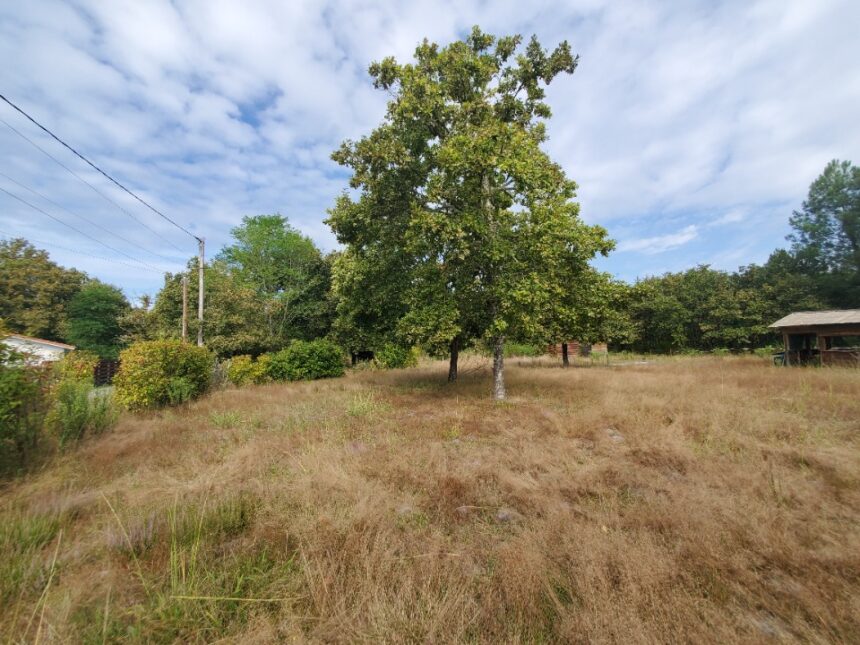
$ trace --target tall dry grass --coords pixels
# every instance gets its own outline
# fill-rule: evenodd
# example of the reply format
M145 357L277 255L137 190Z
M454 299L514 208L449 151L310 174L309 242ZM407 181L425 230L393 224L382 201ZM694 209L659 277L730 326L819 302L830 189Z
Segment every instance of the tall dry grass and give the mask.
M9 641L69 642L211 642L456 642L860 642L860 371L777 368L755 359L723 358L563 370L535 360L509 362L509 402L499 405L489 401L490 375L484 360L471 359L459 384L448 387L441 363L403 371L354 373L342 380L226 390L180 409L123 418L117 429L0 492L0 629Z

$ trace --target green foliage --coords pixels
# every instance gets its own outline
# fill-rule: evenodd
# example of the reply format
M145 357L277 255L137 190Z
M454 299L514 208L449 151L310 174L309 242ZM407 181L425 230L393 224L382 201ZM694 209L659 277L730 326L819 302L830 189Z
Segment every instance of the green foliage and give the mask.
M209 350L175 340L159 340L136 343L120 353L121 367L114 380L116 395L119 402L131 409L143 409L183 402L196 397L205 392L209 386L215 358Z
M241 282L223 261L216 260L204 268L205 301L205 314L204 329L206 346L221 358L237 354L255 354L268 349L270 342L266 329L266 303L253 288ZM151 315L158 337L179 339L181 334L182 290L182 274L166 274L164 286L157 296ZM189 338L196 339L198 324L195 309L190 307L188 326ZM198 280L189 280L189 303L196 303L198 298ZM189 263L188 273L197 276L197 259Z
M559 290L573 280L590 280L587 263L597 253L606 253L613 247L602 228L583 224L574 198L576 186L540 147L547 140L543 120L550 116L544 89L559 73L573 73L577 63L566 41L549 53L533 38L519 54L520 36L494 38L475 27L468 37L442 48L426 41L416 49L414 64L400 64L391 57L369 67L376 87L392 95L384 122L361 141L346 141L332 158L352 170L351 187L360 191L357 201L344 193L330 212L329 224L346 249L337 262L333 283L338 299L337 334L368 342L375 336L423 346L433 354L446 347L466 347L478 338L493 338L499 348L504 338L536 338L545 334L548 322L560 306ZM350 349L367 349L352 340Z
M534 344L529 344L509 342L505 344L505 357L535 357L544 355L547 352L545 346Z
M418 364L419 350L414 347L406 347L399 345L389 343L384 345L375 352L374 357L375 363L380 367L387 369L395 369L400 368L413 367Z
M820 292L834 307L860 307L860 168L847 161L832 160L812 185L800 211L795 211L789 221L794 231L788 238L792 243L792 251L801 272L813 278Z
M61 525L60 514L26 514L16 510L4 512L0 520L0 552L3 556L0 560L0 605L8 607L24 594L43 587L49 565L45 560L42 549L56 537Z
M52 340L63 340L69 302L87 280L87 275L76 270L64 269L50 260L47 252L37 249L23 239L0 241L0 317L4 320L9 331Z
M36 453L42 434L43 422L49 403L46 370L25 365L19 355L9 350L6 345L0 342L0 476L22 470Z
M241 386L253 384L260 384L266 382L269 378L268 371L271 358L271 354L262 354L255 360L249 355L241 355L232 357L227 363L227 374L231 383L237 386Z
M86 436L97 436L113 426L118 418L118 412L113 402L113 397L109 389L95 389L91 382L82 379L66 378L56 383L53 389L53 406L46 420L48 426L53 430L59 441L60 447L64 448L81 440Z
M68 319L66 327L66 340L80 349L91 351L106 359L116 359L120 348L122 331L120 320L130 309L129 303L118 288L96 281L92 281L83 286L70 301L68 307Z
M777 339L767 325L793 311L821 309L822 305L809 278L793 271L796 265L787 251L776 251L764 266L743 267L736 273L728 273L701 266L678 273L671 273L638 281L620 301L634 332L612 340L616 346L633 348L637 351L658 353L681 352L688 349L710 351L721 348L739 351L774 343Z
M118 320L121 329L120 344L126 346L136 342L155 339L159 336L158 322L152 311L152 298L144 293L139 299L137 305L132 306L121 315Z
M65 380L68 379L93 383L95 370L100 360L98 354L83 350L76 350L66 354L58 361L53 365L57 378Z
M320 339L312 341L293 341L287 348L272 355L268 365L269 376L274 380L281 381L311 380L316 379L342 376L345 372L344 357L339 347L328 341Z
M205 344L220 357L248 354L254 355L282 348L293 338L310 339L327 334L330 329L333 305L329 295L331 264L308 239L289 226L287 220L278 214L244 218L242 225L232 230L234 242L226 247L204 269L205 299ZM146 310L145 305L122 318L127 337L133 339L178 338L181 332L182 292L182 274L168 274L151 311ZM192 278L189 283L189 303L197 303L199 282ZM188 328L191 339L196 336L198 323L192 307ZM187 274L196 277L198 264L196 259L189 262Z
M331 277L330 261L324 258L311 240L289 225L287 218L277 214L243 218L242 225L231 230L235 242L225 247L218 256L242 284L252 289L266 304L264 312L266 333L269 340L268 347L281 347L291 339L309 340L326 335L331 327L332 306L329 296Z

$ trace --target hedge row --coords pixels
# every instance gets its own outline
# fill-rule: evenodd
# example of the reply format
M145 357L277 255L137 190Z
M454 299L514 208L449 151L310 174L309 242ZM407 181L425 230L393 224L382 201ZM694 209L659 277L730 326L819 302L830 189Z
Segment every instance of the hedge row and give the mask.
M339 347L328 341L320 339L313 341L294 340L287 348L275 353L260 355L255 359L248 355L236 356L225 361L227 377L233 385L241 386L276 381L288 381L311 380L341 376L345 373L344 356Z

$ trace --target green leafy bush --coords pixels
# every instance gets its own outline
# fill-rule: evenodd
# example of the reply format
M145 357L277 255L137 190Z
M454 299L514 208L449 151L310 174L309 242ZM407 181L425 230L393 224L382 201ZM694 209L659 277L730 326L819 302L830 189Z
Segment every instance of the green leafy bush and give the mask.
M418 362L418 349L405 347L390 343L383 346L375 352L374 357L375 364L379 367L389 369L412 367L416 366Z
M342 376L345 371L343 355L339 347L328 341L320 339L312 341L306 341L294 340L287 348L272 355L268 363L268 374L274 380L283 381L308 380Z
M75 350L64 355L62 359L58 361L54 364L56 374L61 379L83 380L92 383L94 379L94 372L100 360L98 354L84 350Z
M130 409L143 409L183 402L194 398L205 392L210 384L214 360L213 354L206 349L175 340L158 340L135 343L120 353L120 369L114 379L117 400Z
M43 423L48 406L47 371L27 365L21 360L19 355L0 342L0 474L4 474L21 468L36 451L42 433Z
M53 406L48 416L47 423L57 436L61 447L65 447L82 439L86 436L94 436L100 434L114 425L119 415L113 403L113 397L110 389L96 389L91 383L83 379L69 379L60 380L53 389Z
M509 342L505 343L504 352L506 357L536 357L544 355L546 352L546 347L538 345Z
M228 362L227 372L230 382L237 386L265 383L269 378L268 373L270 354L262 354L255 360L249 355L241 355L231 358Z

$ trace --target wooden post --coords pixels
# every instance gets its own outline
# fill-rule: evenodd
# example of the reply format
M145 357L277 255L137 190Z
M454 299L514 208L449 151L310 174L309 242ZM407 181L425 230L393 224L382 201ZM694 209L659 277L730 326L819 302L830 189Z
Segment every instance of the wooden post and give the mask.
M198 272L198 320L197 345L203 347L203 326L204 304L204 254L205 244L204 239L200 238L199 243Z
M790 366L791 362L790 361L790 349L789 334L786 332L784 332L783 335L785 355L784 364L786 366Z
M182 320L181 337L183 342L187 342L188 320L188 277L183 275L182 280Z

